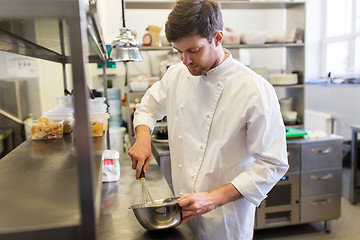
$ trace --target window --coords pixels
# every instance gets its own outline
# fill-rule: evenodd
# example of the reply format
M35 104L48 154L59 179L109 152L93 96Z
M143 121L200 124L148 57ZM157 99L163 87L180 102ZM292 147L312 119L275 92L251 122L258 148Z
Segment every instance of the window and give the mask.
M360 73L360 0L324 0L325 18L324 47L324 65L323 63L325 74L331 72L335 74L343 75L356 73Z

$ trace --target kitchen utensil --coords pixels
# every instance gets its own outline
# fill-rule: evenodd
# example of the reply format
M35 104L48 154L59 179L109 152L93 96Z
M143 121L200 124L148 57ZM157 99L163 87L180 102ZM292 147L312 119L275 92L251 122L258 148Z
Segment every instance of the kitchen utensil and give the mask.
M143 206L147 206L152 205L154 201L148 189L146 182L145 174L142 167L140 176L140 180L142 191L142 202Z
M150 230L157 230L164 229L173 228L179 225L182 219L181 207L177 204L179 197L175 197L173 198L169 198L158 200L153 201L152 205L142 204L137 204L128 208L132 209L138 221L145 229Z

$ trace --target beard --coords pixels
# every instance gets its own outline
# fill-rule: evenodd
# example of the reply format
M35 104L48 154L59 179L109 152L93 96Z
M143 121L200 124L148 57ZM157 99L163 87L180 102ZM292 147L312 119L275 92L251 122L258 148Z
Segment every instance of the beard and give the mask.
M210 54L208 55L207 55L206 59L202 61L199 62L201 63L194 63L187 65L186 66L191 75L196 76L205 75L208 71L217 66L216 63L216 61L214 55Z

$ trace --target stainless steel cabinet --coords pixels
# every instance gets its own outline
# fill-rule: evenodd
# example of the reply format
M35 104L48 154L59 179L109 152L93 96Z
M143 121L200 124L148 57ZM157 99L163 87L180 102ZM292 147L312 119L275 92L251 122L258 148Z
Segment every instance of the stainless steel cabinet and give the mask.
M310 140L302 139L288 141L288 156L290 168L282 180L281 179L269 193L267 198L262 202L256 213L256 223L255 228L260 229L320 221L325 221L325 230L329 232L330 228L329 220L340 218L340 206L342 179L342 138L337 136L331 135L324 139Z

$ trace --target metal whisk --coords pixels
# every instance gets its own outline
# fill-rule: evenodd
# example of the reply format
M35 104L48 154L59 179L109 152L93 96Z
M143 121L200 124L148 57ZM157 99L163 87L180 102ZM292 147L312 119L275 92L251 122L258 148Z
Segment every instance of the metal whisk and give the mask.
M142 191L142 204L145 204L143 205L148 206L152 204L153 202L153 200L147 186L145 178L145 174L143 170L142 168L140 176L140 180Z

